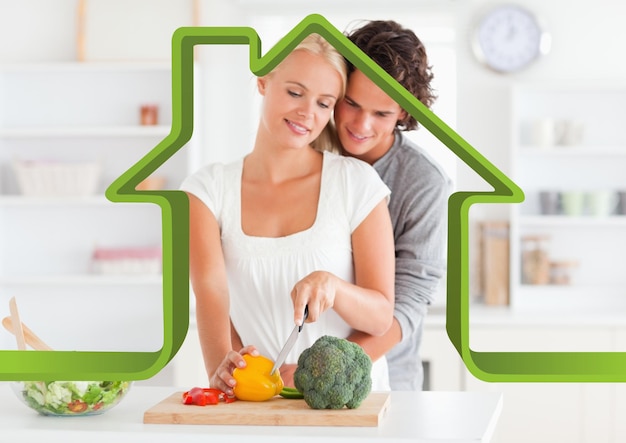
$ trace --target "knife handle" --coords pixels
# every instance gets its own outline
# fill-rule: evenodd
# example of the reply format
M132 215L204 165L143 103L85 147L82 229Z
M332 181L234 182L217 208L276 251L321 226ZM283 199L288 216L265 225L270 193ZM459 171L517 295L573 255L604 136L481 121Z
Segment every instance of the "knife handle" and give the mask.
M305 309L304 311L302 324L299 327L298 332L302 332L301 331L304 325L304 323L308 317L308 305L309 304L305 305Z

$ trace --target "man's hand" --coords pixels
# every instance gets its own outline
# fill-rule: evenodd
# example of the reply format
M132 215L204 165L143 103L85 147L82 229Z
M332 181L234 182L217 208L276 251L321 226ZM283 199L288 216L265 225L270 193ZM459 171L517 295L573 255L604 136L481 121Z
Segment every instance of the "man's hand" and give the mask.
M297 368L297 364L283 364L280 368L280 374L282 379L285 386L291 387L295 387L293 379L294 373Z

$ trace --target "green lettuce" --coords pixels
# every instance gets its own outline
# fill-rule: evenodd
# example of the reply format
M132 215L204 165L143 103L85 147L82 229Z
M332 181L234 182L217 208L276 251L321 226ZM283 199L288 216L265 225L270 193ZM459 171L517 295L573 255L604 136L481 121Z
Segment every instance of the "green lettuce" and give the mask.
M21 382L20 392L26 404L43 415L85 415L101 413L117 404L124 396L130 387L130 382L124 381L81 381L77 382L67 381L53 381L49 382L37 381L35 382Z

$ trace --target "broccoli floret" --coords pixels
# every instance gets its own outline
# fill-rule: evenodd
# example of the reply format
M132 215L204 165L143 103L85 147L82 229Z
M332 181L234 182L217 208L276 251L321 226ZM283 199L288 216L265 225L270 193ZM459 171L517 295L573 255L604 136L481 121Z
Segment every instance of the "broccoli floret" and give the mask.
M372 383L371 374L372 361L360 346L345 339L326 335L321 337L309 348L303 351L299 357L297 368L294 374L294 385L303 395L304 399L308 406L314 409L340 409L345 406L351 409L358 408L363 400L367 397L371 390Z

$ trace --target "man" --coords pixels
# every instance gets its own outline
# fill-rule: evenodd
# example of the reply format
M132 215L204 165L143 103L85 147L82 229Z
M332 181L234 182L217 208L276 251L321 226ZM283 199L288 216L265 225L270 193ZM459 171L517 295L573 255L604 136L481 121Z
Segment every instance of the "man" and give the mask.
M394 230L396 261L394 324L384 336L375 337L354 330L349 339L360 344L374 361L386 355L389 364L390 385L392 390L422 390L423 372L419 351L422 334L423 321L440 280L445 275L445 247L447 199L450 191L450 181L441 169L417 146L406 137L402 132L417 129L417 122L362 72L350 66L346 95L335 107L335 124L344 154L356 157L372 165L392 192L389 207ZM350 33L348 38L426 106L430 107L435 99L430 83L433 78L423 44L413 32L392 21L372 21Z

